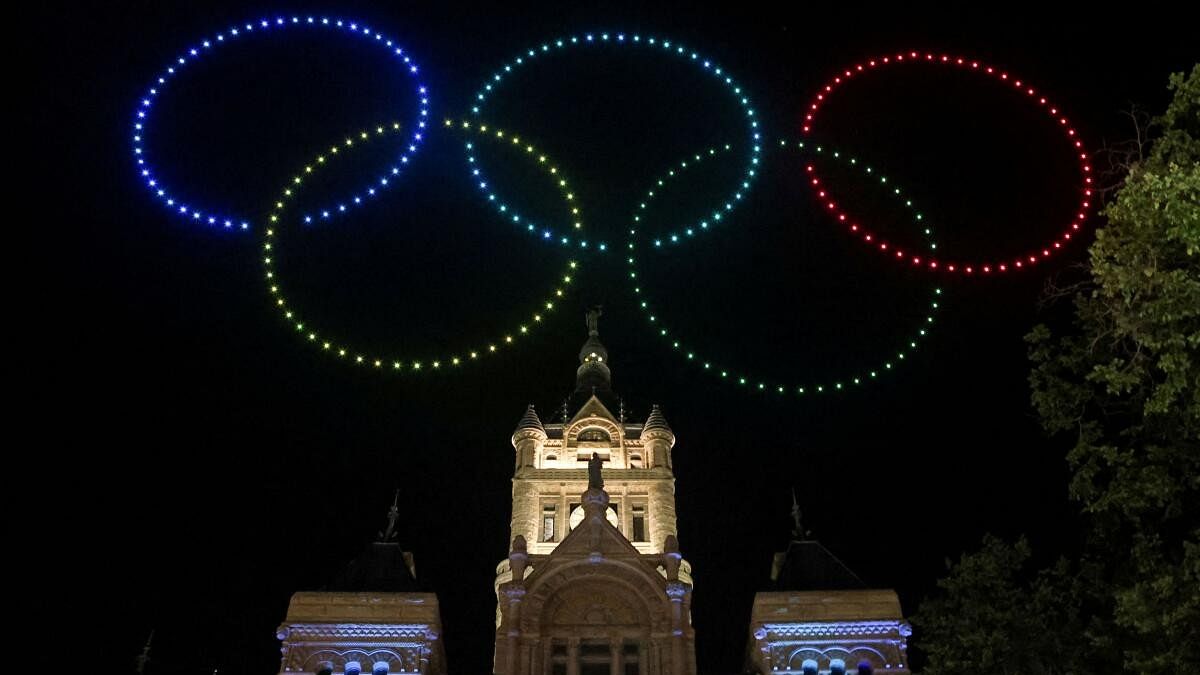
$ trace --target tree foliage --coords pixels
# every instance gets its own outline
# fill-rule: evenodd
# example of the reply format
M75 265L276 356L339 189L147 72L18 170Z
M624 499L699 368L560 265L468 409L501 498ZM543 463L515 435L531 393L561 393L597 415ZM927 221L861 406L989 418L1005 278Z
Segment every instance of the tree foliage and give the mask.
M1066 560L1035 574L1030 569L1030 547L1024 537L1012 545L990 535L985 538L981 551L964 555L951 569L949 576L939 581L940 595L925 602L913 619L929 660L924 672L928 675L970 673L1004 675L1049 675L1053 673L1085 672L1075 667L1085 645L1078 603L1063 601L1078 594L1077 577Z
M1147 154L1134 162L1103 213L1107 220L1089 250L1089 280L1074 290L1074 326L1057 334L1042 324L1029 333L1032 403L1046 431L1074 437L1066 458L1072 473L1069 494L1079 502L1088 524L1088 541L1070 582L1049 570L1024 580L1016 573L1028 557L1025 543L1010 547L988 539L980 552L964 557L941 584L945 596L922 606L931 673L966 668L979 672L1193 672L1200 667L1200 67L1170 78L1173 100L1155 124L1157 134ZM1053 583L1074 616L1089 619L1042 626L1027 616ZM1069 644L1081 638L1094 659L1039 671L1057 644ZM997 651L1000 637L1020 639L1039 626L1056 633L1056 640L1034 640L1031 655L1022 648ZM949 610L978 622L953 631ZM996 612L973 614L967 602L990 604Z

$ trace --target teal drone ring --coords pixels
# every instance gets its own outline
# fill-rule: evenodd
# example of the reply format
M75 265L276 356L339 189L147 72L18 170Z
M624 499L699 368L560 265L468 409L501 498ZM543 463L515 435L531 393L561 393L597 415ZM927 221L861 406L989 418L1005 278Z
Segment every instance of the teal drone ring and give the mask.
M669 233L677 241L691 238L718 223L744 198L758 174L762 145L762 138L757 115L744 88L719 65L690 48L675 41L655 36L633 33L600 31L566 36L545 42L525 50L506 62L487 79L475 94L471 111L475 116L480 116L486 103L500 88L503 83L521 68L574 48L625 47L673 57L692 64L724 86L742 112L747 126L748 152L744 166L731 191L706 217ZM544 233L546 240L567 242L563 232L549 228ZM608 245L602 242L592 248L603 251ZM501 196L489 194L489 199L505 201ZM474 169L475 159L472 155L471 160Z

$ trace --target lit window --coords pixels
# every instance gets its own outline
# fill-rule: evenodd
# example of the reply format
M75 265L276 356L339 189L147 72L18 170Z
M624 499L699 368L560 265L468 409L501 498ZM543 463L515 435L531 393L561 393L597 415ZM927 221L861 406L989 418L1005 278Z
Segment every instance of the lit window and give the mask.
M542 542L554 542L556 537L556 508L552 505L545 505L543 508L543 523Z
M581 431L577 439L582 442L610 442L610 437L606 431L596 428L592 428Z

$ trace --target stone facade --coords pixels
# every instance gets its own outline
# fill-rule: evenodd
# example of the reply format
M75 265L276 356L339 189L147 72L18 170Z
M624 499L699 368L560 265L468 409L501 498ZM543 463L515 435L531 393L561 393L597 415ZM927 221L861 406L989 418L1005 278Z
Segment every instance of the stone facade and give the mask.
M627 422L623 403L612 391L607 351L597 336L596 313L589 314L589 336L581 351L575 391L564 405L561 422L544 424L530 405L511 438L514 451L511 530L512 552L496 568L497 613L494 670L495 675L695 675L696 669L690 611L692 584L690 568L678 551L672 452L676 440L657 406L643 424Z
M423 675L444 675L447 671L440 636L441 627L437 598L433 593L299 592L292 597L285 621L277 630L277 638L282 641L280 674L351 675L356 671L376 675L403 673Z
M675 510L674 481L670 457L675 436L668 430L655 430L651 442L644 444L642 439L643 425L620 422L597 397L592 396L569 422L543 425L540 429L518 428L512 439L516 460L512 491L511 536L524 536L534 554L549 554L569 532L572 515L578 520L581 514L579 497L587 487L586 461L596 452L604 461L603 472L618 529L643 553L660 553L665 537L677 534ZM636 516L643 518L642 524L635 528Z
M746 671L767 675L805 675L857 673L863 675L883 673L909 674L907 639L912 630L903 617L898 597L893 590L868 589L857 577L817 541L792 540L787 551L777 554L772 569L771 580L776 590L761 592L755 595L749 629ZM803 531L797 522L797 532Z
M662 553L644 553L635 548L605 516L610 500L604 489L588 488L581 496L585 517L550 554L528 554L523 537L516 538L506 566L510 579L499 584L500 619L496 634L494 669L495 675L695 675L694 634L690 620L691 584L681 579L682 559L674 536L664 541Z
M555 424L543 424L530 406L512 438L515 460L512 494L511 539L522 537L532 555L547 555L553 552L583 517L581 496L588 487L587 461L595 452L605 461L602 472L610 502L604 516L640 554L661 554L667 537L676 537L675 484L671 454L676 439L663 420L662 427L647 429L644 424L628 424L613 414L595 394L590 396L571 419ZM498 564L495 589L512 578L507 559ZM684 561L681 567L681 579L691 585L691 566ZM498 593L497 623L500 618Z

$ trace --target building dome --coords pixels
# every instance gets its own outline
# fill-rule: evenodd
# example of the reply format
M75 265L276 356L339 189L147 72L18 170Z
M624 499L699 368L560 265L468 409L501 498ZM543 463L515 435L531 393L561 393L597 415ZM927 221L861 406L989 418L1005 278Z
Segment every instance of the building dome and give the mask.
M590 334L580 350L579 357L581 364L594 363L606 363L608 360L608 354L606 349L599 339L597 334Z

